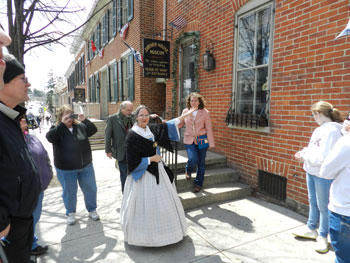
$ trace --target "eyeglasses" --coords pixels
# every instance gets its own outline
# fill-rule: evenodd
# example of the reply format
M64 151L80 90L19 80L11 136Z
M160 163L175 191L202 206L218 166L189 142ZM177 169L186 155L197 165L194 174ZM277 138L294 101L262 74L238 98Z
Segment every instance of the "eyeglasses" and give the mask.
M151 116L149 115L144 115L142 114L137 116L140 118L149 118Z
M27 77L21 77L21 78L25 84L28 84L29 82Z

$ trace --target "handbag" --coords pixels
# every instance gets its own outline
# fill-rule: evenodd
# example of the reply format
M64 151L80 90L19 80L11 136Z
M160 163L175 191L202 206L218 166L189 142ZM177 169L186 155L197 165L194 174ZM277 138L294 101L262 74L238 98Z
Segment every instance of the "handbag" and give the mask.
M197 142L198 148L199 150L206 149L209 147L209 142L207 136L208 135L200 135L202 136L197 136Z

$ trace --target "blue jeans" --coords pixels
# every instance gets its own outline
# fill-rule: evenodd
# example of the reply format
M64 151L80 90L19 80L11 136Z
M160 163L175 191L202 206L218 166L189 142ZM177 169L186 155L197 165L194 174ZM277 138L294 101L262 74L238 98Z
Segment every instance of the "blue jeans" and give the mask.
M57 174L58 179L63 189L63 193L62 196L66 210L66 215L76 212L77 198L77 187L78 189L77 181L84 195L85 206L88 212L96 211L97 204L96 203L97 193L97 189L93 164L91 163L84 168L75 170L62 170L56 168Z
M309 216L307 224L310 230L315 230L319 222L319 234L323 237L327 237L329 230L328 204L329 202L329 192L331 184L333 180L324 179L307 173L307 183L309 203Z
M329 220L331 243L336 255L335 263L344 263L349 262L350 258L350 216L344 216L330 211L329 216Z
M124 187L127 177L127 162L125 157L124 160L120 161L118 161L119 168L120 174L120 178L122 190L122 192L124 191Z
M33 237L32 250L36 248L38 245L37 240L38 242L38 237L35 235L36 225L39 220L41 216L42 210L42 204L44 196L44 192L41 192L38 199L36 207L33 212Z
M185 144L186 151L188 156L188 161L186 165L186 172L190 174L191 174L197 165L197 171L197 175L194 181L195 185L202 186L204 181L205 165L205 161L207 149L203 149L199 150L197 145L193 143L193 144L189 145Z

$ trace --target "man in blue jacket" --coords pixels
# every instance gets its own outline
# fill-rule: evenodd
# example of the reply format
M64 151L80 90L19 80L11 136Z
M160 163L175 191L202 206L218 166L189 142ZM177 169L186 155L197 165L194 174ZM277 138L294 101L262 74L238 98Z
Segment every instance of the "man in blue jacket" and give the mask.
M32 216L41 188L40 181L36 167L27 146L21 129L19 123L19 119L27 110L19 104L28 100L28 90L30 84L25 76L25 71L23 66L11 55L3 56L0 51L0 67L2 67L4 61L6 67L4 71L0 70L0 77L4 83L0 89L0 183L0 237L4 245L4 249L9 262L14 263L26 263L31 262L30 257L33 235L33 220Z

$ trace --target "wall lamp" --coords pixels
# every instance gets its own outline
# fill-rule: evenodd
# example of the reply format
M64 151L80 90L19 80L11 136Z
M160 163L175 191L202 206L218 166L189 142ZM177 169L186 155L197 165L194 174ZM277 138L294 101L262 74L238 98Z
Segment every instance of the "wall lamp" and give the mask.
M203 56L203 69L207 71L210 71L215 69L215 60L213 56L213 45L211 41L210 44L210 48L207 42L206 46L206 50Z

